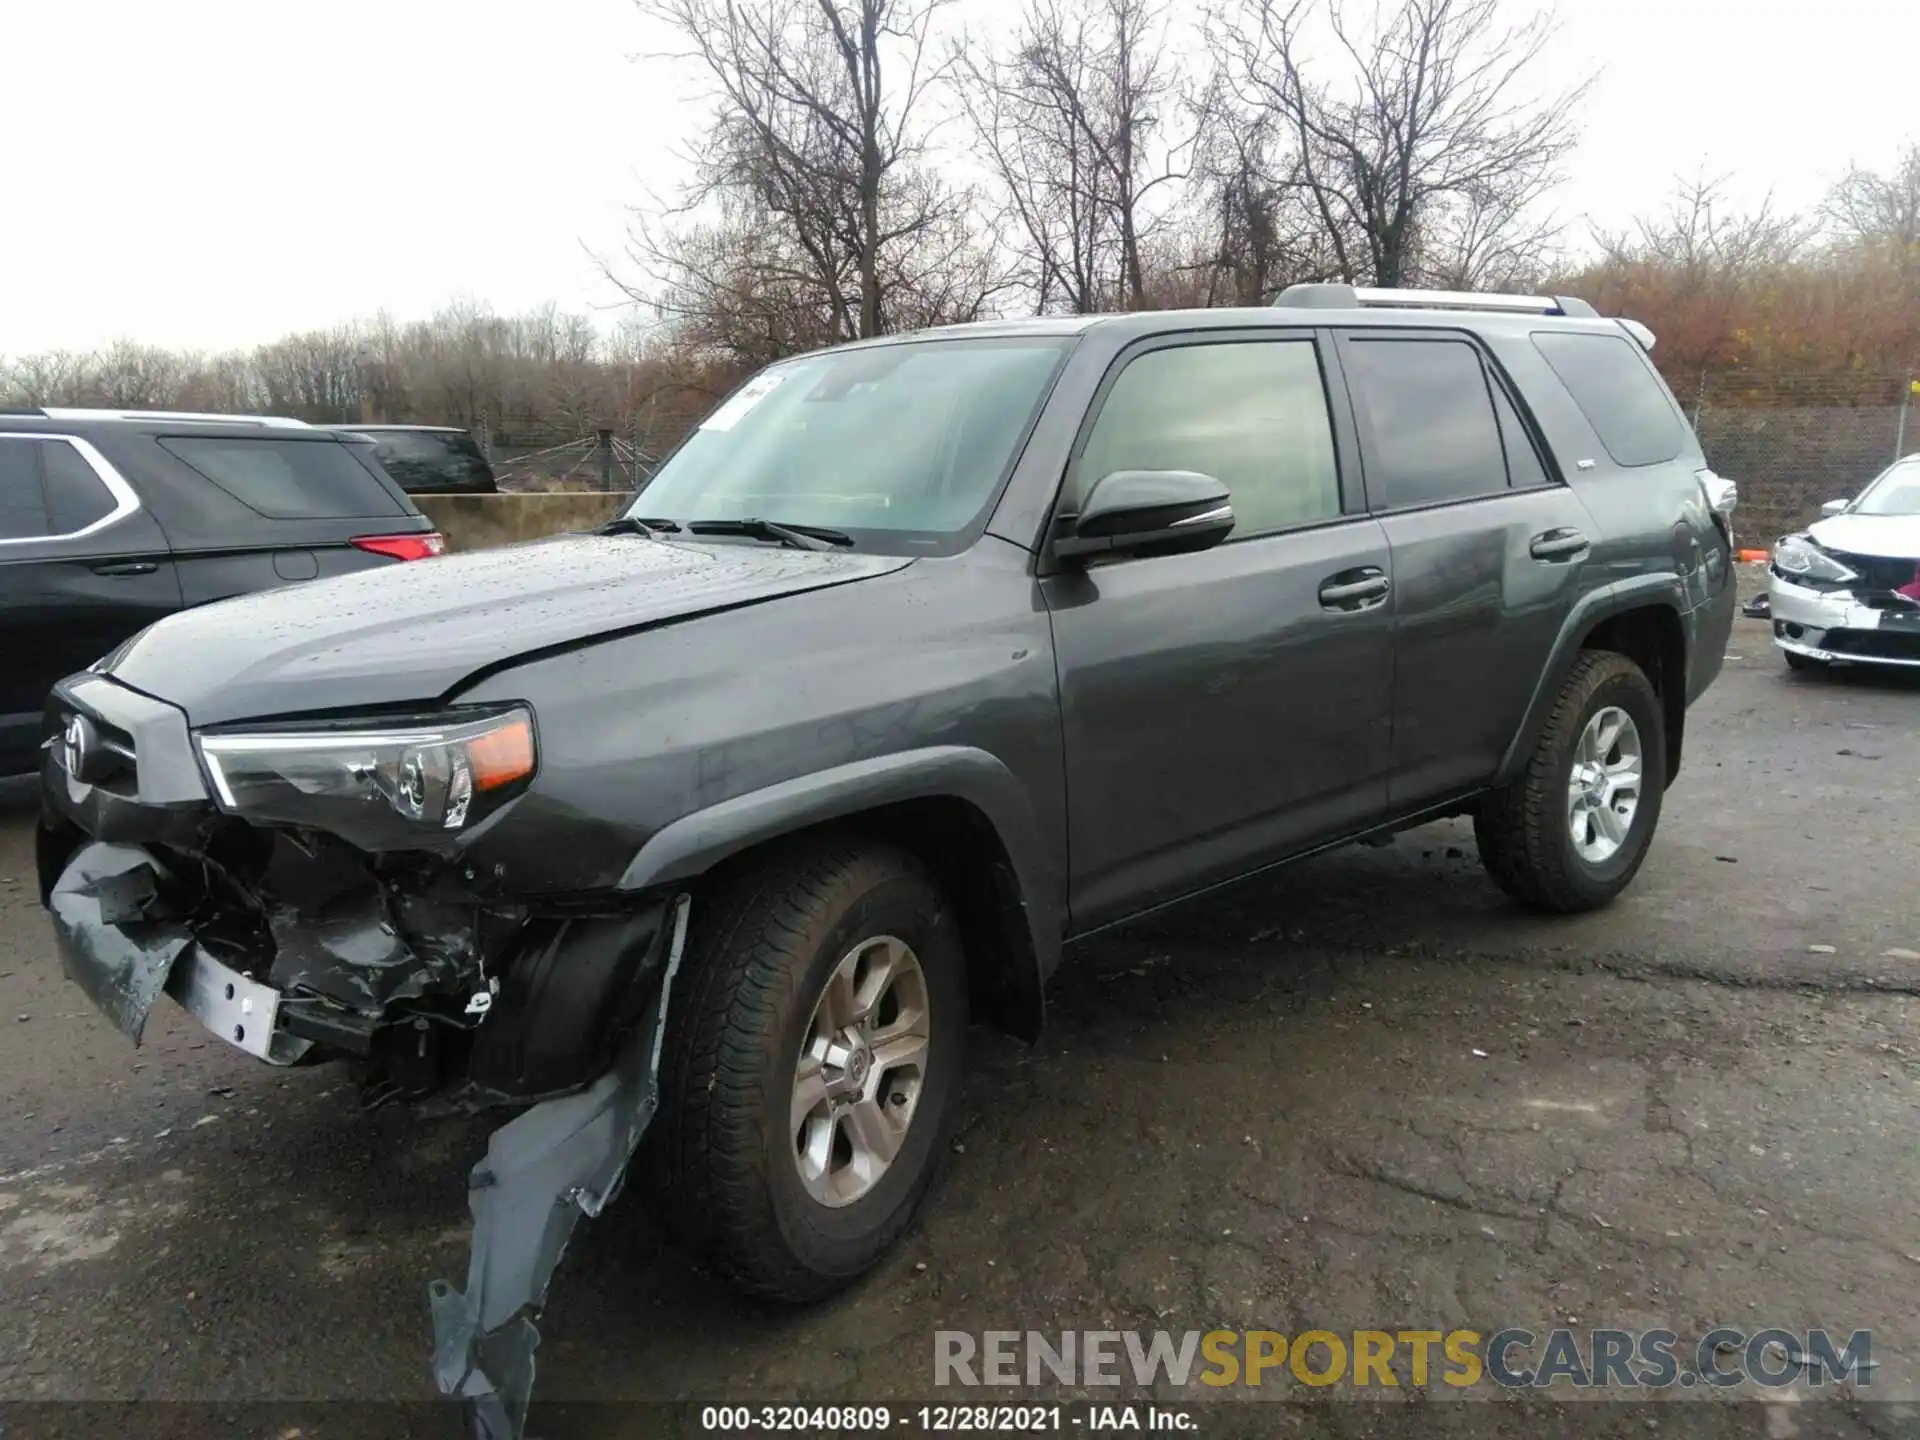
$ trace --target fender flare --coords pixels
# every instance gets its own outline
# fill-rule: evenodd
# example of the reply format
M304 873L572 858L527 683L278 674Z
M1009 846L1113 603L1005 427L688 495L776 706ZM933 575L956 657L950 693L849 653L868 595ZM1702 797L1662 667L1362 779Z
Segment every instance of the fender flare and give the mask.
M645 841L629 863L616 888L627 893L692 880L731 856L783 835L892 804L919 799L954 798L970 803L985 816L1008 856L1036 963L1035 990L1058 964L1064 928L1062 885L1058 866L1048 860L1033 808L1024 788L1002 761L984 750L966 746L933 746L873 757L806 774L734 796L671 821Z
M1495 778L1496 786L1510 782L1523 768L1569 673L1578 659L1582 639L1598 625L1619 614L1657 604L1672 609L1680 621L1690 652L1692 643L1692 627L1686 623L1689 612L1686 593L1680 577L1670 572L1643 575L1610 583L1581 596L1564 619L1521 724L1505 752Z

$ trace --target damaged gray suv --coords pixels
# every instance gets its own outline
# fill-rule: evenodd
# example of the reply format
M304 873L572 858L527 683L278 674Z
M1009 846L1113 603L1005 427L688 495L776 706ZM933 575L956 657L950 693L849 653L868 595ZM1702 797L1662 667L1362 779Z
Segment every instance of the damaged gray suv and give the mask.
M353 1058L378 1095L519 1107L473 1174L474 1245L466 1286L433 1287L437 1380L500 1435L519 1428L532 1376L534 1311L577 1214L600 1212L633 1159L681 1238L748 1292L798 1302L825 1296L869 1268L914 1219L956 1117L971 1021L1034 1036L1045 979L1074 940L1284 860L1447 816L1471 816L1491 878L1525 905L1571 913L1610 902L1640 867L1681 756L1687 709L1718 673L1733 614L1732 535L1696 440L1649 360L1650 334L1574 300L1306 287L1264 310L1031 319L895 337L778 363L731 395L603 531L258 594L167 618L57 688L48 717L39 875L67 972L133 1040L162 994L266 1064Z

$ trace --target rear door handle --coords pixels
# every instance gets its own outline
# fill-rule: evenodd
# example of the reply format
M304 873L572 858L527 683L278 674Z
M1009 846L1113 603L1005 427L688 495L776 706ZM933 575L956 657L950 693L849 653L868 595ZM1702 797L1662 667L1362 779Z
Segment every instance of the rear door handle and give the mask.
M1390 582L1385 573L1374 567L1363 567L1340 573L1324 581L1317 592L1322 608L1339 611L1366 609L1384 602L1390 591Z
M1568 528L1557 528L1534 536L1530 543L1530 553L1533 558L1544 561L1557 561L1573 559L1585 553L1590 547L1589 542L1582 532Z
M156 573L158 567L156 562L148 561L103 562L92 566L93 572L102 576L137 576Z

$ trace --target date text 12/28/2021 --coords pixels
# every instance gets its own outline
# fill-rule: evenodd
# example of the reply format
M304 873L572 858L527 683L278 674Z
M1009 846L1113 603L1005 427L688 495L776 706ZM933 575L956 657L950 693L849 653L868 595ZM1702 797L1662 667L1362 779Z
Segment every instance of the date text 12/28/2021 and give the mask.
M719 1432L816 1434L902 1431L911 1434L1054 1432L1117 1433L1132 1431L1193 1434L1200 1430L1197 1407L1118 1403L1076 1406L1044 1405L930 1405L897 1410L887 1406L723 1405L702 1408L701 1429Z

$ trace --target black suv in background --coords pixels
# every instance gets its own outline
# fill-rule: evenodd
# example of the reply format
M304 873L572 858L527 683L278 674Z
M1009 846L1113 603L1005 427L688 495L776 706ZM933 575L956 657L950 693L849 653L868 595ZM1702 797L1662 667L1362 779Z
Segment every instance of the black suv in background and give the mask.
M47 756L39 875L68 973L133 1038L163 988L221 1036L271 1064L329 1052L359 1057L386 1092L524 1105L473 1172L474 1247L466 1288L433 1287L439 1385L497 1410L485 1433L507 1434L524 1414L537 1306L576 1215L601 1212L656 1110L648 1171L672 1227L727 1278L764 1297L818 1299L866 1271L913 1220L958 1112L970 1017L1031 1037L1048 975L1075 941L1282 861L1448 816L1471 816L1492 879L1527 906L1572 913L1611 902L1640 868L1682 754L1688 708L1719 673L1734 611L1732 540L1695 435L1649 360L1650 334L1572 299L1361 292L1332 284L1290 289L1272 309L1038 318L898 336L793 358L759 373L711 414L604 531L340 580L172 617L56 692L52 713L78 736ZM97 782L86 771L93 730L128 738L131 764Z
M373 458L371 446L301 425L259 418L50 409L0 413L0 776L35 768L46 700L55 680L92 664L153 621L178 610L235 595L440 553L441 538Z
M370 425L334 425L323 427L334 431L365 436L374 443L376 457L387 472L410 494L497 494L496 477L481 448L468 431L457 427L414 425L374 424Z

